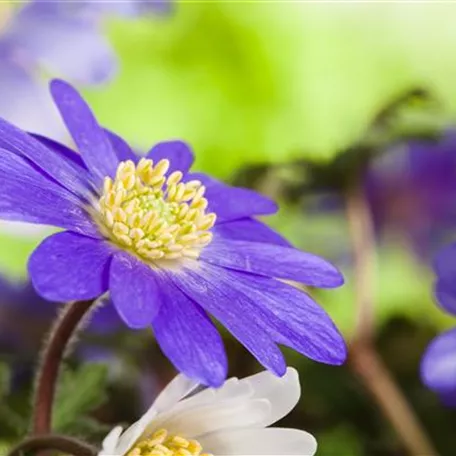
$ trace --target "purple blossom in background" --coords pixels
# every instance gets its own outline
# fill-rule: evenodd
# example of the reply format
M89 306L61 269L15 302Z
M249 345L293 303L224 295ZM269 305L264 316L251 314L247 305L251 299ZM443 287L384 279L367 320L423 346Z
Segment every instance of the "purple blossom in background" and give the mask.
M445 332L434 339L427 349L423 357L421 367L421 375L424 383L431 389L437 393L444 403L450 406L456 406L456 328ZM442 250L436 258L434 267L437 277L435 288L435 295L440 306L447 312L456 316L456 244L452 244Z
M215 386L222 384L226 376L227 362L222 340L208 313L216 318L266 367L278 375L285 374L286 363L277 344L286 345L315 360L331 364L341 364L346 358L346 348L342 337L324 310L307 294L277 279L293 280L314 287L328 288L340 286L344 279L335 267L320 257L294 249L286 240L254 217L276 212L277 206L274 202L250 190L228 186L203 174L190 172L194 154L184 142L176 141L159 143L143 158L137 157L123 139L101 127L85 102L70 85L62 81L53 81L51 91L55 102L80 154L52 141L31 136L5 121L0 121L0 217L9 220L53 225L67 230L46 238L32 255L29 262L30 277L37 291L47 299L61 302L93 299L108 292L113 305L126 325L135 329L151 327L162 350L180 371L200 382Z
M4 352L6 347L11 350L11 355L16 356L19 351L23 352L35 352L37 343L55 316L57 308L55 304L47 301L38 295L30 283L18 282L11 281L1 276L0 277L0 346Z
M392 150L373 164L366 177L366 188L375 225L380 236L391 230L408 241L417 253L426 259L430 258L456 222L456 131L449 130L437 141L414 141L405 145L399 150Z
M49 96L45 75L59 75L79 85L86 86L98 85L107 82L117 71L118 63L114 51L103 33L102 20L109 15L137 16L152 11L165 11L169 2L162 0L146 0L139 2L131 0L125 0L121 2L77 1L57 1L33 0L18 8L6 10L9 15L6 19L2 18L5 10L0 8L0 116L26 130L62 140L66 137L65 129Z
M22 363L29 364L36 357L36 353L43 337L49 330L60 309L58 303L48 301L37 294L30 282L26 281L11 281L0 275L0 352L6 354L11 363L15 365ZM94 313L87 328L89 333L101 335L121 329L121 321L111 306L101 306ZM78 354L84 358L93 359L93 353L100 351L93 346L83 344Z

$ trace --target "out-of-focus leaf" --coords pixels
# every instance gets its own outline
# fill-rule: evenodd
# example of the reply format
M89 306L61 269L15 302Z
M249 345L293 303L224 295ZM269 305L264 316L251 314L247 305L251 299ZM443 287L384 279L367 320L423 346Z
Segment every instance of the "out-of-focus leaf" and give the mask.
M90 100L103 121L144 148L155 141L173 137L181 137L191 142L197 150L197 165L203 169L225 177L243 163L282 161L303 156L316 160L328 160L359 137L378 111L393 98L416 83L411 67L406 63L401 46L397 43L394 24L390 17L390 7L352 5L248 2L244 4L224 2L198 3L183 2L176 7L177 15L162 21L145 21L134 25L115 24L112 29L112 36L123 61L122 73L109 90L90 94Z
M418 264L416 258L395 246L380 250L376 270L373 299L375 312L375 324L379 327L386 321L395 316L405 316L415 320L434 325L438 328L444 329L452 326L454 319L444 313L434 302L432 294L432 279L430 271L423 265ZM319 299L345 334L350 335L355 326L356 304L354 298L353 274L350 267L346 265L343 269L346 280L345 285L339 289L322 291L318 292Z
M0 366L0 421L1 425L0 436L18 437L22 434L26 432L27 426L27 417L19 415L7 401L10 397L11 379L11 372L8 365L1 363ZM0 454L2 454L2 446L3 442L0 440ZM3 443L7 446L7 441Z
M58 231L58 229L51 227L44 227L32 224L4 222L0 222L0 273L8 276L14 279L22 279L26 277L27 273L27 262L29 257L32 252L46 236Z
M112 426L106 425L101 423L94 419L87 416L83 416L78 418L77 418L72 422L60 429L61 432L68 433L75 436L82 437L87 440L96 444L99 444L112 428Z
M11 234L0 232L0 269L1 273L13 277L22 278L26 276L26 267L28 259L31 253L38 244L39 240L15 236Z
M10 387L10 370L8 366L6 364L0 363L0 399L8 394Z
M314 291L319 303L325 308L345 334L349 337L355 326L356 314L350 240L345 222L339 214L305 214L295 208L283 207L276 216L269 218L273 227L283 234L297 247L323 256L331 260L341 268L346 280L344 286L336 289ZM454 326L454 318L447 315L435 304L432 292L433 276L427 265L406 249L394 242L377 245L378 254L374 277L374 293L375 321L378 327L393 316L404 316L435 325L439 330Z
M27 432L28 422L26 418L20 415L11 407L5 402L1 402L0 405L0 422L2 427L0 435L6 435L18 438L22 437ZM2 453L0 448L0 454L5 454Z
M106 397L107 375L107 366L99 364L90 363L82 366L76 371L67 370L63 372L60 382L54 411L53 422L54 428L60 432L71 431L73 425L77 427L77 424L83 416L88 414L104 403Z
M9 453L9 450L12 446L12 442L11 442L4 440L0 440L0 454L5 455Z
M430 89L439 96L441 101L448 110L454 116L456 112L456 86L454 82L454 74L456 70L456 62L454 58L454 51L456 43L456 30L454 26L454 19L456 12L456 4L451 2L427 2L408 4L404 2L398 3L394 6L394 14L392 18L395 22L398 43L404 47L406 58L415 73L419 76L423 86Z
M355 431L347 427L341 426L317 436L318 446L318 456L340 456L344 455L349 456L361 456L363 453L362 445Z

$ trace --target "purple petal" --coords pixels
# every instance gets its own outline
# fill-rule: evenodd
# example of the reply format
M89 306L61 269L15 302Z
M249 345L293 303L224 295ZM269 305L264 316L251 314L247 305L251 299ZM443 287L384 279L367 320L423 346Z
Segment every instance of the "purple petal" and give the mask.
M68 229L91 236L99 237L98 229L78 198L67 190L52 181L33 168L25 159L9 151L0 149L0 215L5 220L30 222L34 223L52 225Z
M163 14L169 14L172 9L173 4L173 0L145 0L141 1L135 0L126 0L122 2L112 3L107 3L104 7L107 12L129 17L137 17L148 13ZM98 2L99 7L103 8L103 4Z
M434 269L436 273L439 278L449 282L455 280L456 276L456 243L447 246L440 251L436 256L434 262Z
M15 17L7 30L8 38L35 60L45 67L48 73L58 74L79 84L88 85L103 83L112 78L117 69L117 59L111 47L102 32L99 21L84 14L84 9L76 10L70 6L50 2L32 1L21 9Z
M119 160L120 161L124 161L131 160L136 163L138 161L138 157L136 155L125 140L116 134L107 129L104 129Z
M153 322L153 326L156 339L164 353L168 357L178 370L182 372L187 376L209 386L216 387L221 386L226 378L227 370L227 361L222 339L216 328L203 310L183 294L171 281L164 279L159 282L162 301L158 315Z
M150 266L126 252L119 251L115 254L111 264L109 279L109 286L111 294L111 298L119 314L126 324L131 328L138 329L148 327L157 313L160 307L159 290L156 275Z
M152 159L155 163L162 159L168 159L170 162L169 174L175 171L180 171L185 175L193 164L194 158L193 152L187 144L181 141L174 141L160 142L151 149L146 157Z
M31 136L40 141L43 145L52 150L57 154L63 158L71 161L81 168L81 171L86 173L87 169L80 155L66 146L52 139L36 134L31 134Z
M263 327L267 328L270 335L278 343L283 344L316 361L340 366L345 360L347 355L346 345L342 336L326 312L304 292L277 280L245 273L213 267L205 272L212 274L213 279L224 283L226 287L233 287L249 301L249 306L245 312L251 315L256 315L257 320Z
M452 314L456 316L456 286L454 282L455 281L441 280L436 281L435 288L435 295L439 304L443 309Z
M245 311L248 302L244 297L232 284L228 285L218 280L216 276L207 274L207 269L199 268L197 269L188 269L174 273L169 273L169 276L184 293L220 321L252 354L262 365L277 375L285 375L286 365L280 350L267 333L257 322L257 315Z
M0 42L0 85L1 89L0 110L0 116L21 129L47 135L55 138L62 139L66 137L66 132L64 124L59 117L58 112L49 96L47 85L41 82L33 72L13 60L11 55L4 55L4 51L3 42ZM12 54L13 48L7 53Z
M119 317L119 315L114 306L111 299L107 298L103 300L103 302L91 315L90 321L87 329L92 332L98 334L108 334L118 330L124 326L122 321Z
M270 199L252 190L238 187L229 186L218 181L201 173L192 173L187 176L186 180L200 180L206 187L205 197L208 199L208 210L217 214L217 222L219 223L241 219L257 215L263 215L274 214L278 209L277 204Z
M29 260L29 273L33 284L38 293L50 301L63 302L74 300L84 300L97 298L107 291L109 267L112 255L112 248L104 241L90 238L69 232L61 232L53 235L45 239L32 254Z
M51 82L51 92L55 102L77 146L86 165L91 172L98 180L98 185L102 185L105 177L108 176L114 177L119 161L110 141L104 130L101 128L89 107L74 88L65 82L60 80L55 80Z
M64 160L50 149L45 146L28 134L0 118L0 147L15 153L26 158L36 165L45 173L76 195L86 196L88 192L88 173L82 172L80 167L75 165L71 160Z
M424 383L431 389L441 394L452 392L456 391L456 328L439 335L433 340L428 347L423 357L421 365L421 376Z
M200 260L227 268L276 278L292 280L316 287L327 288L337 287L343 284L343 277L336 267L320 257L297 249L284 247L265 243L220 239L215 239L201 251Z
M287 247L292 247L292 245L283 237L265 224L257 220L250 218L245 218L239 220L217 224L216 224L212 230L215 236L229 239L264 243L280 245Z
M448 407L456 407L456 389L452 391L447 393L440 393L439 396L440 399L443 404Z

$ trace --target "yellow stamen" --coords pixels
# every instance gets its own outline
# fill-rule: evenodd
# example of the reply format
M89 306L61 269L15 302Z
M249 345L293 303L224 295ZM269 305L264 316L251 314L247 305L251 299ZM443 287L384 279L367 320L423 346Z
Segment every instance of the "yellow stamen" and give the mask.
M122 247L132 251L147 261L162 259L172 260L184 257L198 258L200 250L211 242L212 234L209 230L214 226L217 216L213 213L206 213L207 201L204 197L205 187L198 181L181 182L183 176L180 171L175 171L166 176L170 163L165 159L154 164L152 160L142 158L136 166L131 160L120 162L114 180L108 177L105 178L102 195L99 201L99 206L101 217L100 223L105 234Z
M188 440L178 435L171 435L164 429L160 429L149 437L136 443L136 445L128 452L126 456L213 456L208 453L202 453L202 446L197 440Z

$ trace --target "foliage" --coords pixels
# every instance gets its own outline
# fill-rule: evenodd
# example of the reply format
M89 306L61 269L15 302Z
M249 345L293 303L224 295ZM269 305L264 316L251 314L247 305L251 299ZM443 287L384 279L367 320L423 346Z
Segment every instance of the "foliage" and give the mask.
M75 370L66 370L62 373L53 413L53 428L59 432L92 438L95 436L101 437L109 428L100 424L94 419L89 417L90 414L101 406L107 399L107 375L108 371L107 366L100 364L87 363L80 366Z
M241 166L254 163L282 162L303 157L316 161L329 161L347 147L358 140L382 107L404 93L419 87L429 90L443 102L443 114L453 119L456 109L452 71L451 44L456 41L451 25L433 27L437 20L445 24L451 17L443 6L426 4L412 9L401 4L384 4L320 5L313 3L277 3L251 2L241 5L227 2L207 3L183 2L176 7L176 15L171 18L139 21L134 27L118 22L111 25L111 35L123 62L121 74L109 89L88 94L97 112L106 124L123 133L140 148L149 147L153 142L167 138L179 137L188 140L197 150L197 165L204 170L226 178Z

